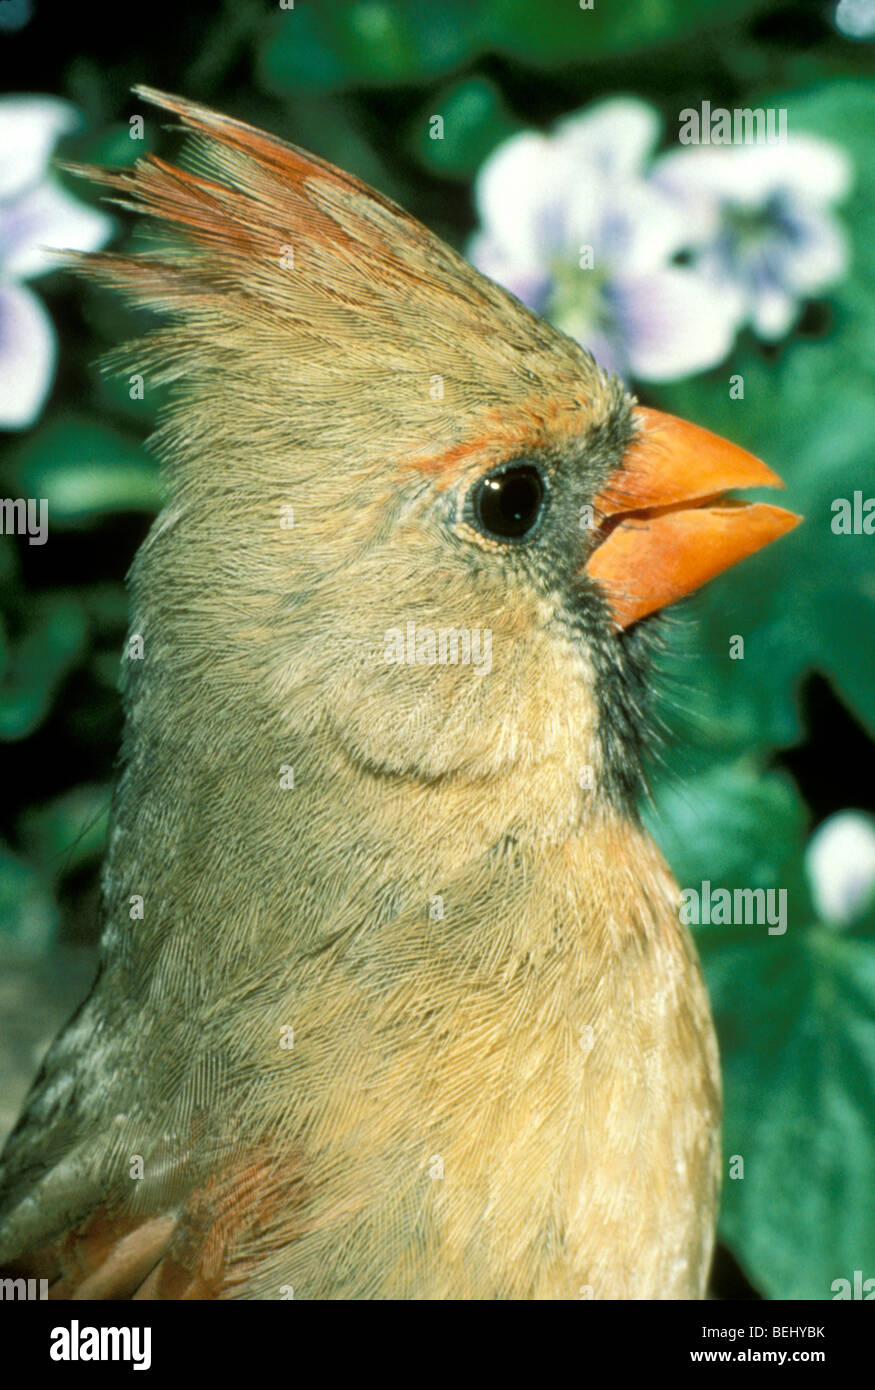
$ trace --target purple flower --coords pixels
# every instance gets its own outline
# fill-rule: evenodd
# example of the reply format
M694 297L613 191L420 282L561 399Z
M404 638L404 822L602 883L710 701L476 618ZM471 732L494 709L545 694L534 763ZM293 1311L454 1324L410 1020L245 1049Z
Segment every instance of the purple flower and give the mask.
M51 267L42 249L96 250L106 242L114 226L109 218L69 195L49 177L49 158L59 136L78 124L76 109L53 97L13 97L0 100L0 428L20 429L32 424L39 414L53 380L57 348L54 327L41 300L23 283Z
M785 335L794 324L803 300L822 291L845 273L849 258L844 234L830 207L847 192L851 179L849 162L841 150L828 141L810 136L793 136L783 144L682 148L666 154L655 164L653 180L676 201L687 222L694 266L710 286L736 302L739 320L750 323L761 339L774 340Z
M643 171L659 135L658 116L649 105L631 98L610 99L562 122L551 137L526 131L500 146L480 171L475 189L482 227L469 247L471 261L592 352L601 366L624 377L650 381L669 380L714 366L728 354L737 323L737 302L691 268L675 263L689 237L683 209L669 193L646 179Z

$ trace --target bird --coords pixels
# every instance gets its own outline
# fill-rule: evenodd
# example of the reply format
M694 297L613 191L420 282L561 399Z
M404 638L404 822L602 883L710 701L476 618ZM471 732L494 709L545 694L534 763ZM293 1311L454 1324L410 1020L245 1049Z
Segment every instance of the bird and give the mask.
M92 991L49 1051L0 1162L0 1266L46 1280L51 1299L699 1299L706 1295L720 1190L720 1068L709 1001L675 882L640 817L654 727L654 663L666 608L795 526L796 515L726 494L784 483L760 460L703 428L645 406L574 341L538 317L387 198L322 159L213 109L141 85L136 93L174 118L188 139L178 166L150 153L127 169L77 168L150 229L131 253L69 254L72 270L158 316L143 337L112 352L107 369L138 373L164 399L152 445L166 473L167 499L131 566L130 629L121 661L125 727L102 878L100 963Z

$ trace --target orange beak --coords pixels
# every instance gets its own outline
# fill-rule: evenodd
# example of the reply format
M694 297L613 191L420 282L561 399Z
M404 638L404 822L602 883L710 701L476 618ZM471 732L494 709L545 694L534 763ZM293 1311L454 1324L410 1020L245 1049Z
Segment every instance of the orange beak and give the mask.
M692 592L729 567L795 527L802 518L775 506L722 498L728 489L768 486L783 487L781 479L754 456L705 429L654 410L638 407L635 413L642 428L620 468L594 503L601 516L604 537L591 555L585 570L603 589L620 629Z

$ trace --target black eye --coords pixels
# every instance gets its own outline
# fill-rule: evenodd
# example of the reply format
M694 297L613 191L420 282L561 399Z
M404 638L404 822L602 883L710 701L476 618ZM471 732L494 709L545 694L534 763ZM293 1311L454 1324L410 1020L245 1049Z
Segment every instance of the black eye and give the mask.
M481 478L474 486L469 497L474 523L486 535L502 539L521 539L531 532L540 518L545 494L544 484L538 470L530 465L512 465L498 472Z

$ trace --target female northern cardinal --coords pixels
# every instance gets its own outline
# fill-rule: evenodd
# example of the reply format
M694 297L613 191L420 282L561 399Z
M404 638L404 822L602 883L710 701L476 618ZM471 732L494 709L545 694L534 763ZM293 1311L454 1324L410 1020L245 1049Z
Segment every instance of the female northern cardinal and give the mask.
M718 1068L711 1019L693 947L677 916L678 890L635 814L647 720L649 615L788 529L797 519L771 506L721 503L723 490L780 481L752 456L691 425L642 409L573 342L537 318L388 201L336 169L251 127L145 88L136 89L196 132L186 172L150 156L130 172L87 172L170 229L148 253L84 257L82 271L167 315L167 325L125 352L127 368L174 389L156 444L168 463L171 497L135 561L124 761L103 880L103 959L93 992L51 1050L3 1158L0 1256L10 1269L49 1278L56 1297L699 1298L709 1269L718 1185Z

